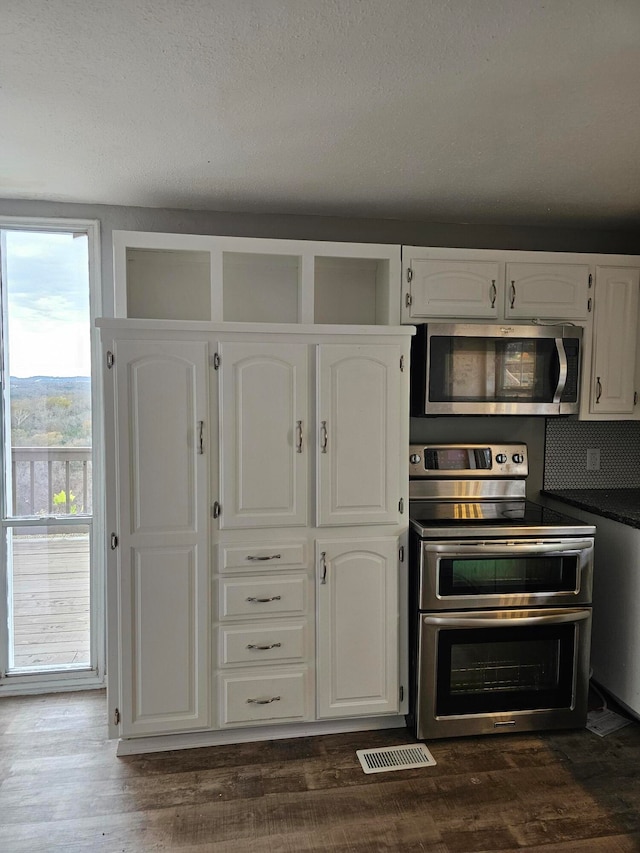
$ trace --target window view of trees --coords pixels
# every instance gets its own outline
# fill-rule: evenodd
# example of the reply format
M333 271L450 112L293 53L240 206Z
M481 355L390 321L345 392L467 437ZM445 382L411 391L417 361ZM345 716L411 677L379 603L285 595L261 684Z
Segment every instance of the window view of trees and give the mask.
M11 429L13 446L60 446L91 447L91 390L89 377L38 377L11 378Z
M91 390L89 377L58 377L36 376L25 378L11 377L11 398L12 492L14 514L28 516L91 514Z

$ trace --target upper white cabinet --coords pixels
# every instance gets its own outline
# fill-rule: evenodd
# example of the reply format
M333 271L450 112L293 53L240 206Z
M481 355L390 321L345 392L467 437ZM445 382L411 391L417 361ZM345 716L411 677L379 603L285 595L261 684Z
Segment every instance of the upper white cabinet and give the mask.
M589 312L589 291L592 284L589 265L571 263L507 262L505 271L506 283L504 310L505 318L522 319L536 318L548 320L557 319L586 320Z
M225 342L220 344L219 410L221 415L221 450L220 457L221 505L220 524L222 528L289 526L307 525L307 491L309 460L308 348L306 344L274 343Z
M401 390L405 366L402 348L398 345L371 344L367 345L321 344L317 349L319 452L317 486L317 526L395 523L399 520L400 483L401 477L397 449L401 443L401 420L398 416L401 404Z
M639 407L637 403L640 374L638 359L638 333L640 278L640 268L598 266L596 272L594 335L591 371L586 364L583 388L583 403L582 419L640 419Z
M119 340L112 344L113 367L107 373L112 383L116 424L109 426L109 464L115 472L115 500L118 509L111 541L111 552L118 561L117 582L112 584L111 610L118 613L119 646L117 656L110 660L110 679L119 671L120 733L124 736L150 735L162 732L201 729L210 726L210 661L208 529L208 370L207 343L202 341Z
M403 283L402 322L422 321L432 318L503 320L554 320L587 321L592 307L591 289L593 281L589 264L572 262L571 255L553 256L543 252L537 259L535 253L413 247L403 247Z
M425 317L436 317L497 319L499 312L498 285L502 295L501 271L499 262L491 261L420 257L421 249L406 246L404 251L412 252L405 271L406 292L405 305L408 309L408 319L421 319Z
M115 231L113 235L115 286L115 316L145 319L192 320L235 322L396 325L399 321L400 247L391 245L358 244Z

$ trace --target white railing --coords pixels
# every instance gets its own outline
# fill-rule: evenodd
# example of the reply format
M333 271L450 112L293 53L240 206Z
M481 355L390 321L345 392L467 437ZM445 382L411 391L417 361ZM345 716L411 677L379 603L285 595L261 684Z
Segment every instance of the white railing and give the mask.
M85 516L92 514L91 447L12 447L12 516L72 515Z

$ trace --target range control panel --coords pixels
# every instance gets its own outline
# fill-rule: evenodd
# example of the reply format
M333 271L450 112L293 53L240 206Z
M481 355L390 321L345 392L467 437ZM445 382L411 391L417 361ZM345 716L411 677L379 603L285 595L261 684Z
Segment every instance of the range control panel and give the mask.
M518 478L527 477L528 470L527 445L522 443L508 443L503 444L455 444L409 445L409 474L410 478L498 478Z

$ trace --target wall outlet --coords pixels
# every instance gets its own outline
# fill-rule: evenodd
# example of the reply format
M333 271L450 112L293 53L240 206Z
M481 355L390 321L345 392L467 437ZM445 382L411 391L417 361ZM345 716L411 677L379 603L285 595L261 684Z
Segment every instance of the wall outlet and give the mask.
M593 471L600 470L600 448L591 448L586 450L586 470Z

